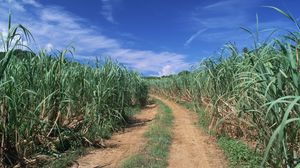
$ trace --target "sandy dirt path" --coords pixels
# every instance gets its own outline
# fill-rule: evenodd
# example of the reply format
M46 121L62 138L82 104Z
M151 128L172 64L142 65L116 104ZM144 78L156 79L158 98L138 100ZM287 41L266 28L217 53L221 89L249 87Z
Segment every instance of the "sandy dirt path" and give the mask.
M154 97L159 99L172 109L174 117L174 123L172 133L173 138L168 161L170 168L219 168L226 167L226 161L221 150L217 146L214 139L197 127L197 115L194 113L189 111L173 102L159 97Z
M106 148L92 151L88 154L83 157L79 158L76 163L72 168L113 168L118 167L123 160L135 153L139 151L146 141L143 135L147 129L150 123L154 118L158 107L152 107L145 108L140 114L135 115L134 123L128 128L126 128L124 133L117 133L113 135L111 139L105 141Z

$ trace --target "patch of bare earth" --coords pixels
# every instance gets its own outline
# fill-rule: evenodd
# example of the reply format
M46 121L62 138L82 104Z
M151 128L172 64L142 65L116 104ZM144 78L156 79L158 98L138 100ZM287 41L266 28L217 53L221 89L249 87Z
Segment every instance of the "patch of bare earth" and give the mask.
M218 148L216 144L215 139L211 137L197 127L197 115L191 112L171 101L158 97L156 97L172 109L174 118L174 123L172 133L173 138L168 161L170 168L220 168L227 167L226 161L222 151Z
M157 107L150 106L145 109L140 113L134 116L134 122L129 127L125 129L123 133L117 133L113 135L111 139L105 141L106 148L96 150L92 151L88 154L83 157L79 158L73 166L72 168L78 168L76 167L83 168L114 168L119 166L122 160L126 159L128 157L137 152L142 148L146 141L143 135L147 129L149 125L149 121L151 121L154 119L157 109Z

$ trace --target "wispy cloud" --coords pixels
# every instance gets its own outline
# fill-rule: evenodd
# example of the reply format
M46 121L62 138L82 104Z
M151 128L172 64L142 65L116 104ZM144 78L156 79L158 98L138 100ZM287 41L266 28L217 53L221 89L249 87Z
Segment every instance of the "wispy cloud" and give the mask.
M41 7L42 5L41 4L34 0L23 0L21 1L25 4L31 5L35 7Z
M11 0L2 0L1 5L5 5L5 6L10 8L11 9L19 11L25 11L25 9L23 5L21 5L19 1Z
M117 23L113 16L116 5L120 3L122 1L120 0L101 0L102 4L102 10L101 12L104 18L108 21L115 24L116 23Z
M133 48L128 48L122 45L125 43L121 40L109 37L101 32L101 28L91 25L83 18L81 18L67 11L63 8L56 6L37 5L33 3L27 3L22 1L18 1L18 9L14 8L13 17L14 22L20 23L29 28L29 29L33 34L35 38L36 44L31 44L31 47L39 49L45 49L49 51L53 49L63 49L71 45L75 47L76 51L74 59L84 62L90 62L94 61L96 57L103 56L109 56L132 69L140 72L144 74L166 75L172 73L176 73L184 69L188 69L190 65L186 61L186 56L181 54L169 52L157 52L150 50L141 50ZM9 4L7 1L1 1L6 3L0 3L0 11L6 9ZM0 27L6 27L6 21L5 17L0 17ZM25 5L30 5L35 8L31 8L30 12L26 10Z
M188 39L185 43L184 45L185 47L189 46L189 44L201 34L207 30L208 29L201 29L199 30L190 37Z
M262 2L258 0L245 1L235 0L225 0L223 1L215 2L202 7L198 7L193 11L192 11L190 16L190 20L199 26L199 27L212 29L217 28L234 28L246 23L249 23L249 19L250 20L256 16L249 15L249 11L253 10L252 9L257 7Z
M256 26L256 16L253 12L265 5L266 1L260 0L243 1L239 0L226 0L222 1L221 0L212 3L210 2L205 5L197 7L192 11L191 11L186 19L190 25L187 27L194 27L194 29L189 31L198 31L190 37L185 43L185 46L189 46L187 45L196 38L199 39L198 42L207 43L212 43L215 47L217 43L221 48L223 44L229 42L235 42L241 46L248 45L252 45L252 40L249 34L243 31L240 27L245 27L249 28L254 31ZM286 21L282 20L264 20L260 19L259 22L259 27L261 31L265 31L266 28L282 27L286 27L286 25L292 25ZM269 33L260 33L263 34L261 39L263 40L263 36L267 36ZM199 31L205 29L205 33L198 33Z
M240 11L238 10L243 10L248 9L254 5L258 4L260 2L257 0L246 1L234 0L223 0L221 1L212 3L207 5L203 7L203 9L210 10L219 10L217 11L222 12L226 11L230 12L234 12L235 11L228 11L230 10L234 9Z

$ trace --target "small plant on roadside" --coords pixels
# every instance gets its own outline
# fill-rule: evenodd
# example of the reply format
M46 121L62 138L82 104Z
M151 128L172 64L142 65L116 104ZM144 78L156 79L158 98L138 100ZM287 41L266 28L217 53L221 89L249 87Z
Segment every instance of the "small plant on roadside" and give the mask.
M255 152L250 149L249 148L247 145L240 141L235 140L225 137L220 137L217 142L220 147L224 152L226 156L229 161L231 167L236 167L251 168L260 167L260 164L262 160L262 155Z

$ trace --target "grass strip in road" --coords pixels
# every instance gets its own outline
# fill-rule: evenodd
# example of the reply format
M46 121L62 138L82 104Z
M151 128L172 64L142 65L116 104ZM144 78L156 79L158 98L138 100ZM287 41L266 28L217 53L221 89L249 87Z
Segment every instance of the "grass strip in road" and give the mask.
M171 144L171 130L173 118L171 109L160 101L156 99L156 102L159 106L159 111L156 115L154 122L150 128L145 134L145 136L148 140L145 146L139 153L132 156L128 159L124 161L124 163L120 166L123 168L149 168L147 167L156 168L160 168L167 167L167 160L169 153L169 148Z

